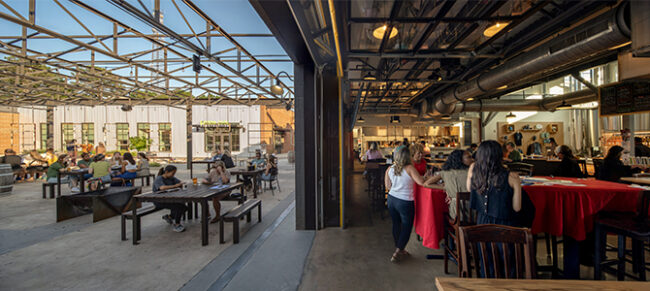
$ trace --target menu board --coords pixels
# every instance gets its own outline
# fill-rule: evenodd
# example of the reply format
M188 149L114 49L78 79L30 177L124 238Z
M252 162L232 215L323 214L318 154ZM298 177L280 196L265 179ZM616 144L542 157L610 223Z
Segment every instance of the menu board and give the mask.
M605 116L631 114L645 112L650 112L650 80L636 80L632 81L626 81L612 84L601 87L599 91L600 98L600 115Z

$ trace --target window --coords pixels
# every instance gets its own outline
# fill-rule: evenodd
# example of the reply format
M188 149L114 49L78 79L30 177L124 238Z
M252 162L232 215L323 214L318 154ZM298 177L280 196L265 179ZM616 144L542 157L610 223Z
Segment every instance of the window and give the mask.
M82 144L94 144L94 123L83 123L82 126Z
M239 128L233 128L232 131L226 131L222 128L205 128L205 151L209 153L213 152L216 148L222 149L227 146L231 152L235 152L240 151L240 143Z
M146 123L138 123L137 126L137 136L139 137L143 137L149 140L150 138L150 124ZM149 148L146 149L149 150Z
M171 124L169 123L160 123L159 126L159 151L164 152L170 152L171 150Z
M62 148L65 149L66 148L66 144L74 139L74 125L70 123L62 123L62 141L61 139L62 144Z
M45 150L47 149L48 129L48 124L46 123L40 123L40 148L41 150Z
M117 146L118 150L128 150L129 142L129 127L128 123L117 123L116 126L116 136Z

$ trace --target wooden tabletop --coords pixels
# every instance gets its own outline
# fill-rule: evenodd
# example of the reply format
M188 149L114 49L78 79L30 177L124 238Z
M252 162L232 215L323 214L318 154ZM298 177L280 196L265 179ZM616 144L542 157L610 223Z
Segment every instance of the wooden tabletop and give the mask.
M533 280L493 279L457 278L446 278L436 277L436 285L439 291L464 291L468 290L513 291L522 290L520 291L543 290L569 290L573 291L586 290L650 290L650 283L645 282L627 281L601 281L579 280Z
M213 163L217 160L200 160L194 161L194 160L190 162L193 164L208 164Z
M145 193L133 197L140 201L164 201L168 202L175 201L208 199L218 195L227 193L232 190L242 187L243 183L234 183L228 185L228 187L220 189L211 189L214 185L206 185L202 184L196 185L188 185L186 189L182 189L162 192L157 192Z
M230 170L229 170L231 174L236 175L255 175L260 173L264 171L264 169L258 169L250 171L246 169L232 169Z
M628 183L631 183L643 185L650 185L650 177L622 177L621 180Z

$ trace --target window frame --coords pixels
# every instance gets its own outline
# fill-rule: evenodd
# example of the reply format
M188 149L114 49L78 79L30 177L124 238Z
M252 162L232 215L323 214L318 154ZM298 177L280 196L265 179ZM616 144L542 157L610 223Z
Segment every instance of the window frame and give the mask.
M88 123L83 123L81 124L82 128L82 136L81 141L82 139L82 144L95 144L94 125L93 121ZM89 136L92 137L92 141L88 139Z
M128 152L129 148L129 123L115 123L116 127L116 147L118 151L127 150ZM126 145L124 145L120 142L125 140L119 137L124 135L124 130L126 130L126 137L125 142L126 140ZM126 125L125 129L124 127L120 127L123 126Z
M172 128L171 123L167 122L168 123L158 123L158 148L159 152L171 152L172 150ZM164 135L168 136L168 148L163 146L167 145L163 142L163 137ZM166 133L165 134L164 130L168 130L170 132ZM162 128L165 127L165 129Z
M137 136L140 137L145 137L149 140L151 140L151 124L149 123L137 123L136 128L137 126ZM145 150L150 151L151 145L151 143L149 143L147 149ZM141 126L146 126L146 128L141 128Z
M74 123L61 123L61 139L62 149L66 149L68 141L74 139Z

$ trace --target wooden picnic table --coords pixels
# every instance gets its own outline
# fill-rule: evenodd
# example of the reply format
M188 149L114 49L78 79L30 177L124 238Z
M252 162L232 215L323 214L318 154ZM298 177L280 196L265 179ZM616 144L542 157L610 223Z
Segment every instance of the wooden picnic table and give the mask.
M488 279L468 278L436 277L436 286L439 291L461 291L469 290L514 291L519 290L523 291L542 290L565 290L569 291L590 290L648 290L648 282L620 281L611 281L569 280L535 280L513 279Z
M61 176L64 175L72 176L76 176L78 177L80 193L84 193L85 191L85 180L84 175L89 173L87 168L80 168L82 169L74 170L69 170L67 169L61 172L57 176L57 189L60 196L61 194Z
M201 184L195 185L189 184L186 189L181 189L151 193L146 193L134 196L135 202L151 202L174 203L181 203L186 204L190 202L195 202L201 205L201 231L202 245L208 245L208 229L209 201L220 195L226 195L235 189L240 188L242 195L245 195L242 182L226 185L228 187L217 189L211 189L217 185L207 185ZM138 239L141 232L140 226L137 222L137 219L133 219L133 245L138 244ZM133 207L133 217L137 217L137 208Z
M253 181L253 192L254 198L257 198L257 195L259 191L258 182L259 177L260 177L262 172L264 172L264 169L257 169L253 170L243 169L231 169L233 170L229 170L231 174L232 175L236 175L238 180L241 175L243 177L241 178L248 177L252 177Z
M650 185L650 177L623 177L622 176L621 181L628 183L630 183L642 185Z

